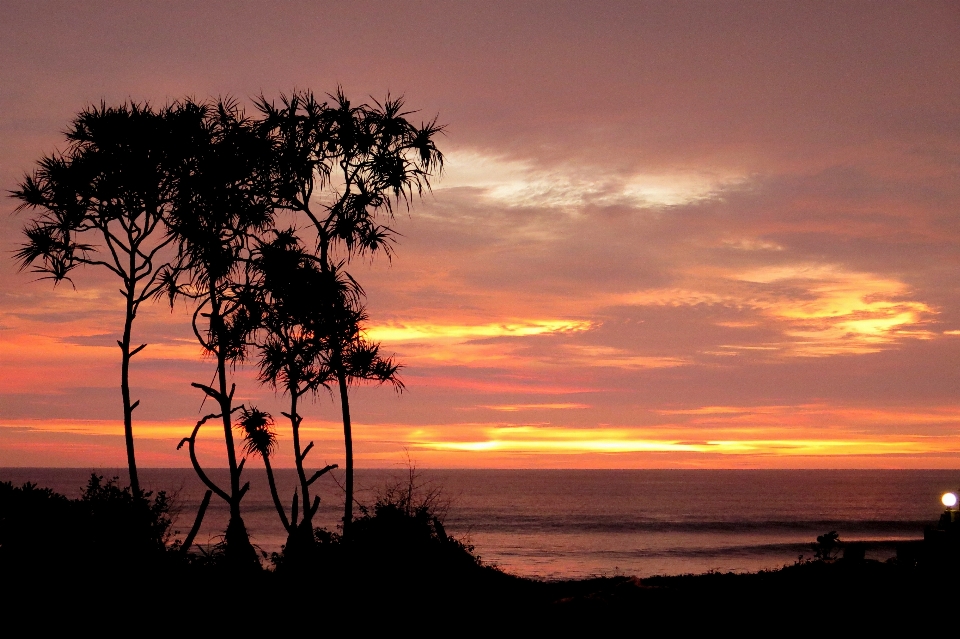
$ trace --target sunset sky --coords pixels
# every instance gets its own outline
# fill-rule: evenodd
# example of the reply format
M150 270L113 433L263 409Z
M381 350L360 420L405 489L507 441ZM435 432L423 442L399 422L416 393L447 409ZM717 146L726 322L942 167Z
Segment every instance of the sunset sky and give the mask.
M406 393L373 387L354 392L358 466L393 466L409 457L422 467L669 468L960 467L960 5L954 2L401 2L48 3L10 1L0 11L0 188L8 192L42 155L63 147L62 132L75 112L91 104L235 96L245 103L304 87L325 94L340 85L356 101L403 93L417 121L437 116L448 127L439 144L448 162L433 191L395 221L401 236L393 261L354 262L350 269L369 294L370 335L402 361ZM123 466L118 337L122 329L122 301L113 278L89 268L58 288L16 268L13 255L30 212L13 215L14 200L4 197L0 222L0 466ZM189 466L175 444L193 428L202 398L189 382L208 382L215 368L190 334L188 309L155 304L138 316L134 340L150 344L135 360L132 377L138 457L141 466ZM307 436L328 463L342 463L338 403L326 392L305 407ZM278 414L285 401L239 370L237 398ZM202 443L208 464L220 466L215 428Z

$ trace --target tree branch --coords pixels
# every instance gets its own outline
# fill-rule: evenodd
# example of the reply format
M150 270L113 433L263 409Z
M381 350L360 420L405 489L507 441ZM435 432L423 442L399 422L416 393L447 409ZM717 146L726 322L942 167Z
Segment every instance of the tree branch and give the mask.
M299 456L299 460L302 462L305 458L310 450L313 448L314 444L315 443L311 441L304 449L300 455Z
M219 403L220 403L223 397L219 392L208 386L198 383L191 383L191 386L202 390L209 396Z
M292 417L289 413L281 412L281 415L288 418L291 422L295 422L297 426L302 422L303 418L298 415L296 417Z
M126 282L128 279L125 272L113 265L101 260L93 260L86 258L78 258L77 262L88 265L97 266L104 266ZM126 292L121 291L125 296Z
M338 464L332 464L334 465L329 465L320 470L316 471L316 472L311 478L307 480L307 485L309 486L322 476L332 470L338 468Z
M184 443L189 443L189 452L191 461L195 471L203 483L211 490L228 503L231 501L230 496L210 480L200 465L196 455L195 446L196 437L200 428L207 420L223 416L219 414L209 414L200 420L196 425L190 437L182 439L177 446L178 451L182 447Z
M200 529L203 518L210 501L213 491L208 489L205 494L199 508L193 525L187 537L180 548L180 553L184 555L188 554L189 549L192 545Z

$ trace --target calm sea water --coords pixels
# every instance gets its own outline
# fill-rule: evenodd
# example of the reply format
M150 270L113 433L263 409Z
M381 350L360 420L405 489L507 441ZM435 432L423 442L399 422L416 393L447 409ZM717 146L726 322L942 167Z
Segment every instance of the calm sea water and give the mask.
M430 470L420 472L415 482L420 496L439 490L447 532L472 544L483 559L512 573L545 578L568 578L621 574L642 576L720 571L757 571L795 562L800 554L811 557L810 544L822 533L837 529L842 540L869 541L867 558L884 559L894 555L896 541L921 537L924 524L935 522L942 509L938 500L943 491L960 489L960 471L812 471L662 470L615 471L507 470ZM243 473L253 486L244 500L244 518L255 544L267 551L278 550L285 538L261 470L251 469ZM141 481L146 488L173 493L179 514L175 527L184 534L190 529L204 489L190 469L143 469ZM0 480L18 482L31 481L71 496L78 495L90 472L126 477L120 469L0 468ZM358 499L369 504L389 485L408 485L408 471L358 470ZM335 529L342 509L341 474L317 482L322 501L317 523ZM226 526L226 504L214 497L197 541L212 543ZM292 496L295 471L279 470L277 476L282 495ZM223 482L225 472L210 473Z

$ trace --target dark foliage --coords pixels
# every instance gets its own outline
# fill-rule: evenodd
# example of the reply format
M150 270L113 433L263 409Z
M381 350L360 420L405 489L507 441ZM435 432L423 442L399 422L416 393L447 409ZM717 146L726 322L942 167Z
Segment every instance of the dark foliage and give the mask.
M287 549L273 556L273 561L280 575L287 571L304 572L299 564L306 562L318 573L345 572L378 580L437 578L441 575L471 574L483 565L473 553L473 548L447 534L442 524L444 507L438 490L426 490L415 484L416 474L412 469L409 483L386 487L372 508L361 508L362 516L356 520L349 539L321 528L314 529L315 555L308 557L301 555L291 556Z
M843 545L836 530L818 536L815 543L811 546L814 551L816 560L825 561L831 561L837 558Z
M122 571L156 567L169 560L169 549L178 547L175 541L171 544L170 504L165 493L161 492L154 497L148 492L139 500L128 487L120 487L116 478L105 481L102 476L93 474L79 499L72 499L29 483L17 487L8 482L0 482L0 566L7 570L26 569L33 571Z
M482 564L473 553L473 548L447 535L441 522L428 505L424 504L414 506L397 500L381 500L374 506L373 511L355 520L352 535L346 549L349 556L356 562L367 568L388 573L398 573L408 577L412 574L426 576L430 573L452 573L473 570Z

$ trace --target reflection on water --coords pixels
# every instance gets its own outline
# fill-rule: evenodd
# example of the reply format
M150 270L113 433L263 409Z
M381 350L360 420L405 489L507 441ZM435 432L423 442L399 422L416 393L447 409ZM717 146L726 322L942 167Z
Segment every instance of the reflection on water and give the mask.
M711 570L755 571L794 562L800 554L811 556L810 545L818 534L837 529L842 539L872 541L867 557L884 559L894 554L894 541L920 537L923 525L938 519L941 493L960 487L960 471L654 471L432 470L419 473L424 490L439 488L447 505L446 531L473 544L483 559L513 573L550 578L621 574L639 575L695 573ZM251 468L243 474L252 486L243 503L244 518L254 542L267 552L279 549L285 539L262 470ZM142 469L141 482L147 489L173 492L180 514L175 527L184 534L190 527L204 489L190 469ZM76 497L91 469L0 469L0 479L17 483L32 481ZM315 484L322 499L316 523L335 530L341 513L343 494L337 483L343 475L332 473ZM406 470L358 470L358 500L370 505L385 486L406 481ZM214 496L197 541L212 543L227 525L227 506ZM295 484L295 471L278 470L278 486L289 503ZM120 469L97 469L100 474L126 476ZM226 483L226 471L211 471L215 480Z

